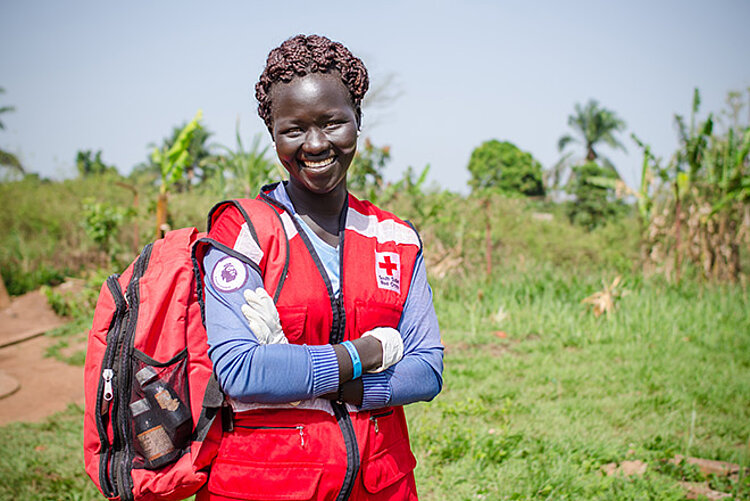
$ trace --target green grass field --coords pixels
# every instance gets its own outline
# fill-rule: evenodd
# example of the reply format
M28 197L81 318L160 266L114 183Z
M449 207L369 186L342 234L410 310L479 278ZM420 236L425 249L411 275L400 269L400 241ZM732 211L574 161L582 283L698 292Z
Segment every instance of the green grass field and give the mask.
M407 414L418 465L416 476L422 500L526 499L685 499L678 480L699 478L697 471L664 463L677 453L750 465L750 303L747 289L739 286L707 286L688 282L676 287L657 280L625 280L627 292L612 316L595 318L579 301L601 288L599 277L574 275L542 266L525 271L497 270L496 279L482 283L459 279L434 280L435 301L446 347L444 389L434 402L409 405ZM97 492L82 470L82 409L73 407L41 424L13 424L0 429L0 499L76 500L97 499ZM601 476L600 466L628 459L645 461L649 467L642 477ZM735 483L715 478L710 480L739 499L750 499L750 485L746 476ZM501 307L508 316L500 322L491 316Z
M484 277L484 220L480 201L444 192L415 199L394 199L391 210L415 221L425 241L427 263L443 249L448 255L462 253L462 271L431 281L445 348L444 390L433 402L408 405L407 414L418 466L416 474L422 500L583 499L685 499L679 480L705 481L738 499L750 499L750 482L747 475L735 480L702 477L694 468L665 463L676 454L728 461L750 467L750 308L747 285L703 284L686 268L682 284L674 285L657 276L644 279L638 269L638 223L631 215L589 233L568 223L557 206L517 199L493 198L491 219L494 269L491 278ZM82 229L84 196L126 207L132 202L130 194L103 177L54 183L30 179L17 183L0 183L0 194L15 200L0 217L0 267L9 290L15 295L107 261ZM82 470L82 409L73 407L41 424L14 424L0 428L0 500L84 500L101 498ZM152 238L153 206L146 200L115 236L120 247L114 263L88 277L91 284L133 259L132 234L137 221L142 244ZM174 194L170 200L174 227L205 224L204 215L218 197L209 191ZM621 287L625 291L612 315L597 318L580 302L620 274L625 277ZM643 477L602 476L602 464L636 459L649 465ZM74 326L55 332L57 347L91 323L85 309L79 308ZM552 222L533 217L540 211L551 213ZM153 196L153 188L143 187L143 199ZM742 269L750 269L747 252Z

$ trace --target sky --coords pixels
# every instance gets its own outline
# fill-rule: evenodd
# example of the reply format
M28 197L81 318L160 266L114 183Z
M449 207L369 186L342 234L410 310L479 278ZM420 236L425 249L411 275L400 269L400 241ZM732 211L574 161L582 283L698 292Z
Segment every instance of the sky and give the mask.
M148 157L151 147L201 109L213 142L234 148L237 120L246 145L256 133L271 142L257 113L253 89L269 51L291 35L319 33L342 42L366 62L373 88L393 79L388 89L398 97L365 112L363 133L377 145L390 145L392 156L385 178L396 181L409 165L419 170L430 163L429 181L452 191L468 192L467 164L473 149L488 139L508 140L534 156L548 169L560 159L556 141L570 130L566 121L576 105L594 98L628 123L620 139L627 153L602 148L629 185L637 185L642 154L629 135L633 131L665 159L677 148L674 113L688 115L694 87L702 92L702 115L724 109L727 91L750 88L750 0L704 2L688 0L640 1L443 1L311 2L288 0L283 2L162 0L155 2L0 0L0 66L0 106L13 105L17 111L1 116L6 128L0 131L0 148L16 153L28 170L55 179L74 176L77 150L102 150L102 159L125 173Z

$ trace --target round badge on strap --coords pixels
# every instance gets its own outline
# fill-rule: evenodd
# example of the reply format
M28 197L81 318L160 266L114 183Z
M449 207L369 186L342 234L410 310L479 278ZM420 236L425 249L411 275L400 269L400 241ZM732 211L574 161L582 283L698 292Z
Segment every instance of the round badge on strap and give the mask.
M216 290L227 293L236 291L245 285L248 277L246 266L237 258L230 256L226 256L218 261L214 267L210 276L212 284Z

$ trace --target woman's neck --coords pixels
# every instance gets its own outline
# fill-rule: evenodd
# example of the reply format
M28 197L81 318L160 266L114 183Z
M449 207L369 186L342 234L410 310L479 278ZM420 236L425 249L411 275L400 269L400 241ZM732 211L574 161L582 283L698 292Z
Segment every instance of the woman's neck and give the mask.
M319 237L335 246L338 240L340 217L348 195L345 184L343 183L330 192L323 194L316 194L298 186L291 180L286 186L287 193L294 206L295 210L311 227Z

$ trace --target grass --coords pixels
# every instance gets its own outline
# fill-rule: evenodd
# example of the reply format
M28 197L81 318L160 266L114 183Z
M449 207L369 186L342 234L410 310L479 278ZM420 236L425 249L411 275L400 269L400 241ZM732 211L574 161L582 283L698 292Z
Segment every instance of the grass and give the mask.
M516 199L493 198L490 216L495 268L492 278L483 277L485 216L479 201L445 193L414 200L395 199L388 208L415 221L424 239L428 263L438 240L449 253L461 248L466 272L431 281L446 350L443 393L434 401L406 407L418 466L416 473L421 500L571 499L685 499L679 480L704 480L739 499L750 499L748 476L739 481L703 477L693 468L664 462L678 453L750 466L750 305L747 285L708 285L689 279L676 286L657 278L642 278L633 268L638 252L635 220L626 217L589 233L569 224L559 208ZM71 350L90 323L91 293L109 272L121 270L136 255L130 244L135 222L139 224L141 245L152 239L153 210L148 189L143 187L140 208L115 238L122 246L114 264L84 235L81 200L88 197L128 207L133 196L103 177L52 183L29 178L18 183L0 183L0 197L14 201L0 219L0 270L11 293L16 294L105 262L104 271L90 276L82 296L69 299L49 290L50 303L76 322L53 333L56 341L48 354L71 363L82 363L83 352ZM13 424L0 429L0 499L100 499L82 468L82 409L72 407L40 424ZM172 227L205 226L205 214L217 199L210 191L197 190L171 196ZM627 295L618 300L614 315L597 318L580 302L622 274ZM648 463L645 476L626 478L600 475L601 465L630 459ZM552 222L534 216L536 212L551 212Z
M436 307L440 313L446 351L445 388L435 403L410 406L408 413L418 459L418 485L427 499L685 499L677 483L683 473L665 468L663 461L677 453L749 465L750 411L750 308L746 289L685 284L678 288L650 281L633 283L612 318L593 318L578 302L598 288L596 279L561 275L545 269L537 273L513 274L482 286L482 301L476 300L480 285L455 284L445 287L436 284ZM601 476L601 465L635 458L650 464L642 479ZM733 490L737 499L750 499L750 484L721 486ZM501 304L509 317L498 325L488 318ZM507 338L494 335L501 328ZM697 418L691 430L692 410Z
M446 351L443 393L434 401L407 407L413 446L419 462L416 474L422 500L531 499L685 499L678 480L702 478L696 472L663 463L677 453L750 465L750 326L748 290L737 286L707 286L689 282L676 287L656 280L629 279L624 282L630 293L620 300L614 316L595 318L579 301L602 287L598 276L573 275L544 266L524 271L505 270L485 283L451 278L433 283ZM73 407L41 424L16 424L0 428L0 499L94 499L94 491L81 466L81 409ZM600 475L601 465L635 458L649 464L644 477L626 478ZM734 493L736 499L750 499L750 485L713 478L713 484ZM491 317L501 305L508 316L499 323Z

